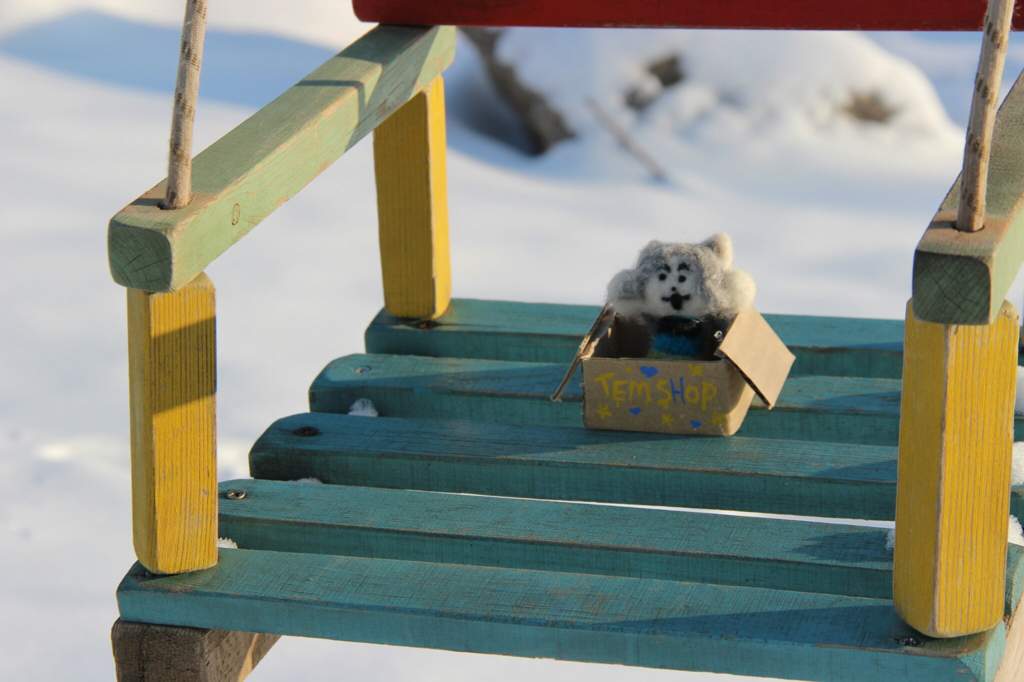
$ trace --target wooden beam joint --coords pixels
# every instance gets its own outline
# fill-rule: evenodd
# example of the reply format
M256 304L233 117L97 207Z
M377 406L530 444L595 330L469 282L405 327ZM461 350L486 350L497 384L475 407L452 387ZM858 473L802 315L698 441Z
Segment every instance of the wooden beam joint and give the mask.
M455 33L451 26L379 26L342 51L195 157L191 172L192 199L188 205L173 211L160 209L166 185L161 182L113 216L108 227L108 255L113 280L127 287L151 291L175 291L189 282L217 257L300 190L397 109L422 90L453 61Z
M984 228L973 232L957 230L962 178L958 177L944 199L917 246L914 258L912 293L917 320L954 325L985 325L994 322L1024 259L1024 162L1024 73L1011 89L996 115L985 187L984 215L980 223Z

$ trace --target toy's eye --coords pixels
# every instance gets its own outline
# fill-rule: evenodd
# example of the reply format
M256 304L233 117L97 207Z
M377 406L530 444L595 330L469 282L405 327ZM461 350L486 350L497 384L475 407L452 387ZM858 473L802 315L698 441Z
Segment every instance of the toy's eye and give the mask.
M687 279L686 276L682 275L681 274L678 278L678 282L680 283L684 283L686 280Z
M661 281L663 281L667 279L667 275L665 273L661 273L660 275L659 273L658 279Z

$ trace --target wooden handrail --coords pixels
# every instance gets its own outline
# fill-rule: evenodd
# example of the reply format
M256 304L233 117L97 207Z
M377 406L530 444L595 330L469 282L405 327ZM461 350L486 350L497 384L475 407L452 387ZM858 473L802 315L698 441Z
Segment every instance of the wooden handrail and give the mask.
M153 292L177 290L197 276L205 267L387 118L441 74L454 58L455 33L452 27L380 26L369 32L198 155L192 163L192 201L178 210L161 210L160 205L166 189L163 181L119 212L109 223L108 252L113 280L127 287Z
M992 141L986 195L984 229L976 232L966 232L956 229L960 195L960 178L953 184L917 246L914 259L912 288L915 314L919 320L949 324L987 324L995 319L1024 259L1024 73L1014 84L997 113Z

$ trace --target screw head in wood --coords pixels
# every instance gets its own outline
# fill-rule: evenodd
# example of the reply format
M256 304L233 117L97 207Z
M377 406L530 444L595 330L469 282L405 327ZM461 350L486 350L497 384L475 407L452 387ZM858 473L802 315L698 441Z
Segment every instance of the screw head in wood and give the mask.
M897 637L896 640L900 645L910 647L917 647L922 645L921 639L917 637L912 635Z
M246 491L238 489L230 489L224 494L228 499L235 500L241 500L246 499L247 495Z

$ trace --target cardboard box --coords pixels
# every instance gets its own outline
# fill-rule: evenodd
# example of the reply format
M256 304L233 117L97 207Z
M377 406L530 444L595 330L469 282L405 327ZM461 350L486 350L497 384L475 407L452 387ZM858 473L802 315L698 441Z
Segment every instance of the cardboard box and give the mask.
M647 330L616 315L606 306L584 339L565 378L552 399L557 399L578 365L583 367L583 420L587 428L721 436L733 435L740 427L756 394L770 410L778 398L795 358L760 314L754 309L741 312L726 332L713 360L705 361L684 359L646 358L650 340Z

